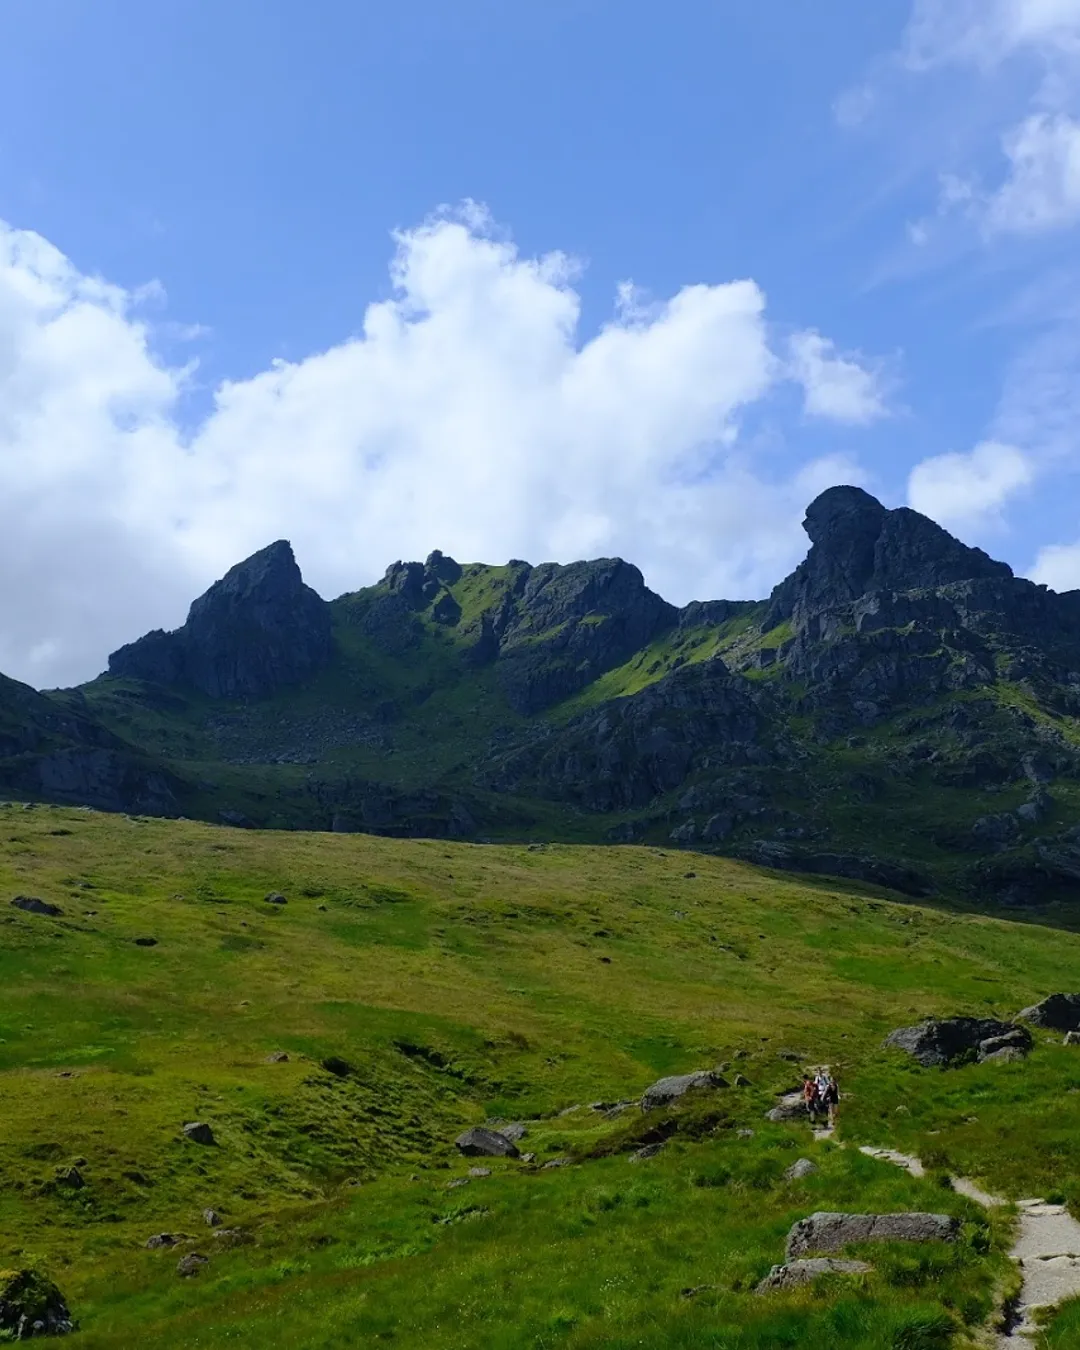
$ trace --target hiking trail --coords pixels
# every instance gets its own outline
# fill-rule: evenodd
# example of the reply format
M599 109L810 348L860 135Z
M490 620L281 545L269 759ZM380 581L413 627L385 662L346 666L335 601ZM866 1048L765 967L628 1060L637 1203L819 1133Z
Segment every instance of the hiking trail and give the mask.
M1000 1350L1030 1350L1040 1330L1034 1314L1080 1294L1080 1225L1063 1205L1050 1204L1038 1198L1017 1201L1019 1213L1018 1231L1010 1255L1020 1270L1023 1282L1019 1300L1008 1313L1006 1329L999 1333L997 1344ZM860 1145L861 1153L906 1169L914 1177L925 1177L925 1166L917 1157L894 1150ZM952 1178L952 1189L986 1208L1008 1204L1004 1199L989 1194L967 1178Z

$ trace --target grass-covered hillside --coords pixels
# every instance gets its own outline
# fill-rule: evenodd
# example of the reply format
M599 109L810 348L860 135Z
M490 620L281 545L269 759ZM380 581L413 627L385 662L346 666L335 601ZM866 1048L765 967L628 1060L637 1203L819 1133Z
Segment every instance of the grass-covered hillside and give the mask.
M279 833L14 805L0 808L0 1269L37 1265L59 1283L81 1328L67 1343L77 1347L713 1347L939 1347L970 1344L1016 1276L1007 1256L1009 1225L940 1184L944 1172L964 1173L1011 1197L1055 1192L1080 1202L1080 1050L1044 1040L1024 1062L926 1071L880 1047L887 1031L934 1012L1009 1016L1046 993L1080 986L1080 935L904 903L852 883L809 883L725 859L655 848L496 846L350 835ZM792 1294L755 1295L795 1219L817 1210L944 1210L964 1220L956 1244L875 1248L872 1274ZM763 1115L804 1064L832 1063L846 1092L837 1141L815 1141L804 1124L769 1124ZM532 1161L461 1159L452 1143L462 1128L492 1119L525 1122ZM719 1066L729 1085L669 1109L598 1110L637 1097L659 1075ZM910 1148L931 1164L925 1181L857 1153L856 1142ZM210 1259L191 1279L176 1275L177 1260L195 1251ZM216 1144L193 1143L181 1128L194 1120L210 1125ZM53 917L8 904L30 895L62 909ZM802 1156L819 1170L795 1182L783 1173ZM171 1247L145 1248L161 1232L178 1237ZM642 1161L631 1155L654 1141L664 1148Z

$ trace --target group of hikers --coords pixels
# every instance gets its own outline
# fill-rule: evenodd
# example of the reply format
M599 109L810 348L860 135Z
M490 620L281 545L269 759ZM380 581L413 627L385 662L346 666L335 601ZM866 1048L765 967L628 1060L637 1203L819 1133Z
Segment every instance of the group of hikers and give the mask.
M824 1067L819 1069L814 1076L804 1075L803 1090L803 1097L812 1126L817 1127L819 1117L825 1116L829 1130L835 1128L840 1095L838 1087L828 1068Z

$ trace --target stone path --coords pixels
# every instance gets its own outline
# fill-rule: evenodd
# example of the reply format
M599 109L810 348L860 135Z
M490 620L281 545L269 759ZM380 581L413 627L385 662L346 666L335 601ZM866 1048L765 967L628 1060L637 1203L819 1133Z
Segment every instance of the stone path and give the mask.
M1008 1329L999 1334L998 1350L1030 1350L1039 1331L1034 1313L1080 1294L1080 1224L1069 1213L1065 1206L1048 1204L1040 1199L1018 1201L1019 1217L1018 1234L1010 1254L1020 1269L1023 1281L1019 1302L1013 1311ZM859 1152L903 1168L916 1177L926 1176L921 1159L895 1150L862 1146ZM952 1184L955 1191L988 1208L1008 1203L1001 1198L991 1195L966 1178L954 1178Z

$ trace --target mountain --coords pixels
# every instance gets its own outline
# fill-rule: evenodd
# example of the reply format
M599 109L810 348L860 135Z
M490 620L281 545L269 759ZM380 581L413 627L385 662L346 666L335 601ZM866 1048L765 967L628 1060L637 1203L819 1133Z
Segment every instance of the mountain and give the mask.
M860 488L836 486L810 503L804 525L811 544L806 559L762 602L697 601L679 610L648 589L638 568L618 559L541 566L462 564L436 551L423 562L396 562L377 584L326 602L305 585L289 545L282 540L239 564L194 603L182 629L151 633L112 654L107 674L77 690L42 695L7 681L0 688L0 785L10 794L156 814L182 814L243 825L486 839L652 842L723 851L781 868L860 878L919 895L939 889L970 905L1051 905L1073 897L1080 868L1080 592L1059 595L1025 580L910 509L888 510Z

